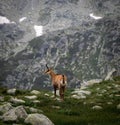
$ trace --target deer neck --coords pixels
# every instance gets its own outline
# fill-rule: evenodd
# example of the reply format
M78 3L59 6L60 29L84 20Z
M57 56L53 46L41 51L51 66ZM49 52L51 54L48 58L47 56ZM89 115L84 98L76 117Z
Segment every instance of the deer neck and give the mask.
M52 71L50 73L51 78L54 78L56 74Z
M50 73L50 75L52 80L54 80L54 79L56 75L52 70Z

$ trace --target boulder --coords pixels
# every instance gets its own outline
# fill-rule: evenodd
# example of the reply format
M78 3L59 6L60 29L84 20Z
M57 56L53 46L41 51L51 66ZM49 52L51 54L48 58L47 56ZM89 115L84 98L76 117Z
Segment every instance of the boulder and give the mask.
M48 97L51 96L47 93L43 94Z
M12 97L10 101L16 104L24 104L26 102L24 100L15 98Z
M0 112L4 113L8 111L13 108L11 104L12 103L6 103L2 105L0 105Z
M78 95L81 94L79 95L84 94L82 95L86 94L84 95L90 95L92 93L90 91L84 90L80 90L79 92L78 90Z
M116 69L114 67L109 73L108 71L107 77L106 75L105 80L112 80L113 76L113 75L116 71Z
M93 106L92 109L97 110L99 110L104 109L100 106L96 105L97 106Z
M37 104L41 102L39 100L35 100L34 99L33 103Z
M55 109L60 109L62 107L58 106L54 106L53 104L52 108Z
M84 95L77 95L75 94L71 96L72 98L77 99L85 99L87 97Z
M84 90L75 90L71 93L74 94L76 94L81 96L90 95L92 93L90 91Z
M35 113L42 112L44 111L31 107L29 108L30 112Z
M36 90L32 90L30 93L35 95L39 95L40 93L40 92Z
M108 105L112 105L114 103L110 102L107 102Z
M4 97L2 96L0 96L0 101L3 102L4 101Z
M16 91L16 89L14 87L13 89L9 89L7 90L7 94L14 95L15 95Z
M83 85L86 86L90 86L94 84L98 84L98 83L102 82L102 79L94 79L87 81L83 81Z
M32 100L37 99L37 96L33 95L34 96L25 96L26 99L28 99Z
M118 108L120 111L120 104L118 104L117 106L117 110Z
M36 114L29 114L27 118L25 119L25 123L28 123L29 125L29 123L33 125L54 125L50 119L44 115L42 114L34 113Z
M21 124L11 124L14 125L23 125Z
M25 119L27 116L27 114L24 108L22 107L24 106L19 106L17 107L12 109L7 112L3 115L3 121L8 121L6 122L11 121L17 121L19 119Z

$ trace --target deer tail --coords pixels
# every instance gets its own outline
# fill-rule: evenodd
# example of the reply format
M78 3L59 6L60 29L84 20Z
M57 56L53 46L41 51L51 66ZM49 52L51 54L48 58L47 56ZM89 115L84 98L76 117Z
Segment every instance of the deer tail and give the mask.
M63 84L65 84L65 79L64 75L62 75L63 77Z

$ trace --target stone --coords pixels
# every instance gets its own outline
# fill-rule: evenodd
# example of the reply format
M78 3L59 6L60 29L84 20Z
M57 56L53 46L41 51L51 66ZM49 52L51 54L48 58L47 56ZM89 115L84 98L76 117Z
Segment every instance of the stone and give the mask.
M29 108L30 112L35 113L39 112L38 111L38 109L34 108L30 107L32 108Z
M28 124L30 123L32 125L54 125L50 119L44 115L42 114L34 113L36 114L29 114L27 118L25 119L25 123L29 123Z
M49 94L47 93L43 94L48 97L49 97Z
M88 104L86 103L88 102L83 102L84 105Z
M109 73L108 71L107 77L106 75L105 80L112 80L113 74L115 71L116 73L116 69L114 67Z
M108 91L103 89L101 92L103 94L107 92Z
M12 89L7 90L7 94L14 95L15 95L16 91L16 89L14 88Z
M111 89L112 87L111 86L107 86L107 89Z
M4 101L4 97L2 96L0 96L0 101L3 102Z
M37 96L33 95L34 96L25 96L26 99L28 99L32 100L37 99Z
M56 95L59 96L61 96L59 94L59 90L56 90ZM54 94L54 91L51 92ZM54 96L53 95L53 97L54 97Z
M117 106L117 110L118 108L120 111L120 104L118 104Z
M103 95L99 93L95 94L100 97L104 96Z
M21 124L11 124L14 125L23 125Z
M86 86L90 86L95 84L99 84L102 80L103 79L93 79L85 82L84 80L83 84Z
M81 90L81 92L80 90L78 94L81 93L85 94L86 95L90 95L91 93L91 92L86 90L86 91Z
M77 95L75 94L71 96L72 98L77 99L85 99L87 97L83 95Z
M24 106L19 106L17 107L16 107L10 110L4 114L3 115L3 121L7 121L5 122L12 121L17 121L19 119L25 119L27 116L27 114L24 108L22 107Z
M12 103L6 103L2 105L0 105L0 112L4 113L8 111L14 107L10 104Z
M27 106L29 107L24 107L32 113L43 113L43 111L39 109L31 107Z
M72 92L72 94L76 94L75 93L79 95L90 95L92 93L90 91L84 90L76 90Z
M26 102L24 100L15 98L12 97L10 101L16 104L24 104Z
M79 99L81 98L79 96L74 94L75 95L70 96L72 97L70 98Z
M84 90L78 90L74 89L76 90L71 93L73 94L72 97L74 98L79 99L82 98L80 99L85 99L86 97L86 95L90 95L92 93L90 91Z
M60 109L62 107L58 106L54 106L53 104L52 108L56 109Z
M97 106L93 106L92 109L97 110L99 110L104 109L100 106L96 105Z
M36 90L32 90L30 93L35 95L39 95L40 93L40 92Z
M36 104L39 103L41 102L38 100L35 100L32 102Z
M115 97L120 97L120 94L116 94Z
M112 98L113 98L113 94L110 94L109 97Z
M107 102L108 105L114 104L111 102Z
M4 119L2 118L4 117L0 116L0 120Z

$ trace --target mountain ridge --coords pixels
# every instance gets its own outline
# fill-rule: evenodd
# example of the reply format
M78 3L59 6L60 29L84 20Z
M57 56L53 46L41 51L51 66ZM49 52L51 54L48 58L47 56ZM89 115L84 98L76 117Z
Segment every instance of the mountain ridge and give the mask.
M47 76L44 75L45 66L46 62L50 67L54 67L54 70L59 73L63 73L67 75L68 79L69 87L75 87L79 82L88 81L94 79L105 79L108 74L114 70L113 75L120 76L120 58L119 56L120 52L119 35L120 37L119 4L119 0L117 0L114 2L106 0L107 1L82 1L76 0L75 3L69 0L67 2L63 0L51 1L41 1L37 0L29 2L26 0L21 2L12 0L10 1L0 1L1 10L1 16L5 16L9 15L8 10L11 12L8 19L16 22L13 24L0 24L0 34L1 32L0 41L1 46L0 49L0 67L1 71L0 76L0 82L4 85L10 87L17 87L22 89L41 88L49 88L51 85L50 81ZM43 26L43 34L36 38L34 26ZM15 6L16 13L12 13L14 9ZM15 20L10 19L14 15ZM24 4L24 6L22 9L20 6ZM7 6L5 11L3 6ZM19 20L24 18L25 19L21 21ZM97 17L101 17L98 20Z

